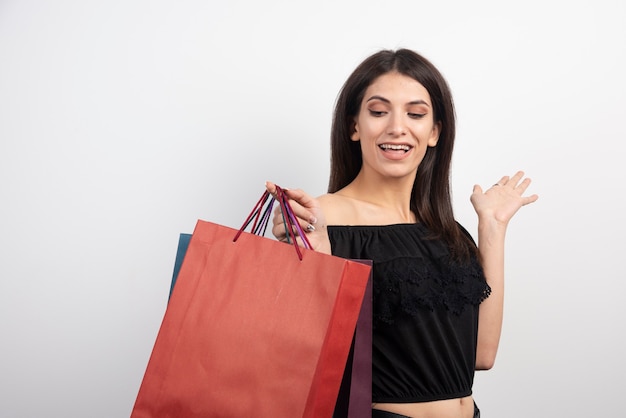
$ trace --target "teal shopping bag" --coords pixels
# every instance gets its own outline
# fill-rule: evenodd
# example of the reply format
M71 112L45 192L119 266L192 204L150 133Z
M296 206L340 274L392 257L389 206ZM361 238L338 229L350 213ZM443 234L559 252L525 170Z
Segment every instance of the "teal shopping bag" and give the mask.
M184 257L190 242L192 234L186 233L180 233L179 238L178 246L176 256L169 294L170 299L173 290L181 267L184 259Z

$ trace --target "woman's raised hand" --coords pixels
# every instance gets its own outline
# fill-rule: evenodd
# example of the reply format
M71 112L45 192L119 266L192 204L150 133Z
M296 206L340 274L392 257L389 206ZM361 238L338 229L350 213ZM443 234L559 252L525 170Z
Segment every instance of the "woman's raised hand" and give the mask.
M511 177L507 176L503 177L490 188L483 192L483 190L479 185L475 185L470 200L480 220L494 220L498 225L506 226L515 213L523 206L527 205L534 202L538 199L538 195L534 194L529 196L524 196L525 191L529 186L532 181L528 178L524 178L524 173L519 171Z
M300 189L283 189L283 191L289 199L289 203L297 219L300 226L313 250L330 254L331 249L327 231L325 217L318 201ZM279 241L285 242L289 242L289 235L286 229L283 215L280 206L274 210L273 220L272 233ZM266 188L272 195L276 196L276 185L268 181L266 184ZM294 228L294 235L299 246L304 247L303 239L297 236L299 232Z

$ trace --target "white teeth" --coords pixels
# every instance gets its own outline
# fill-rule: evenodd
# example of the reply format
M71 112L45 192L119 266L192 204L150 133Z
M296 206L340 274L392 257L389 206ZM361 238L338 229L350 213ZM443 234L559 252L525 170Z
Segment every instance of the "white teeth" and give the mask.
M379 147L383 149L398 150L402 150L406 152L410 150L410 147L407 145L384 144L380 145L381 146Z

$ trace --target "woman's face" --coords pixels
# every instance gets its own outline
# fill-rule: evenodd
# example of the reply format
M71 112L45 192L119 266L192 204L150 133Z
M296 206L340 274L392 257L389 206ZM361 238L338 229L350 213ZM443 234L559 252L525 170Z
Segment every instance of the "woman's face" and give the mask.
M390 72L380 76L367 88L357 116L355 120L354 131L351 137L352 141L360 141L363 159L363 170L371 170L381 176L397 178L410 177L412 183L428 147L434 147L437 143L441 124L434 122L433 109L429 93L424 86L414 79L396 72Z

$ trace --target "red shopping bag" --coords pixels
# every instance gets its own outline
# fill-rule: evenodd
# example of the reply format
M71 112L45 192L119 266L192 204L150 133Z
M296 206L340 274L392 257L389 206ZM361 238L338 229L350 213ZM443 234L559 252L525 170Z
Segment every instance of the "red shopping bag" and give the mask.
M373 337L372 333L373 311L373 282L370 274L357 322L355 333L335 407L333 418L363 418L371 416L372 398L372 343ZM355 260L372 266L371 260Z
M292 246L254 234L199 220L193 233L152 352L132 413L131 418L160 417L307 417L316 418L331 417L339 389L371 267L360 263ZM254 230L261 212L257 209Z

